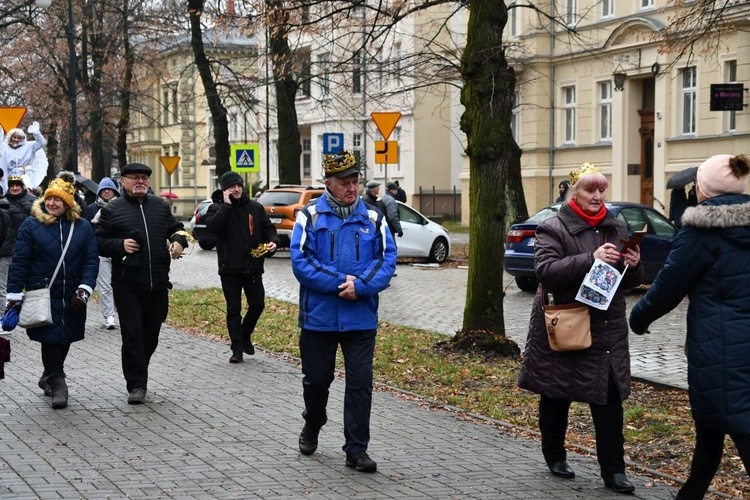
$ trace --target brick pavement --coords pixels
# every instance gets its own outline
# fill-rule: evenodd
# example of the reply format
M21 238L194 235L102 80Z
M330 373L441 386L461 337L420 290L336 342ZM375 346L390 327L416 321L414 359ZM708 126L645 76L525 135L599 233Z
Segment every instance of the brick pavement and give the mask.
M378 474L360 474L344 467L342 417L343 381L337 378L331 392L329 424L324 428L318 452L310 458L299 454L296 443L302 420L301 376L295 363L261 352L239 366L226 363L230 352L227 343L192 336L166 326L152 363L147 405L128 406L120 365L118 333L101 329L101 318L94 304L90 310L87 339L72 346L67 365L70 400L68 409L54 411L36 385L41 369L38 344L29 341L20 329L11 334L12 362L6 365L6 379L0 382L0 498L271 498L556 498L617 498L602 486L595 458L570 452L569 459L579 476L573 481L550 477L545 468L537 440L515 436L512 429L435 407L427 402L386 390L376 392L373 403L371 454L379 463ZM178 287L214 286L218 280L213 269L200 272L199 257L215 259L215 253L197 251L175 266L174 281ZM402 265L393 287L394 295L417 275L433 284L458 281L459 271L406 270ZM630 471L638 498L672 499L673 488ZM272 259L267 277L268 284L281 282L284 259ZM423 303L417 308L408 309L427 321L438 313ZM438 297L455 306L460 298L446 288Z

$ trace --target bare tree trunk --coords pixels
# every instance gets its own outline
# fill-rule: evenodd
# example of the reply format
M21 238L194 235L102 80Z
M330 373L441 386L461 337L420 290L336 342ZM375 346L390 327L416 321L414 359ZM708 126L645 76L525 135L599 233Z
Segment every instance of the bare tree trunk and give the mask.
M193 49L195 63L202 81L213 125L214 144L216 155L216 175L220 176L230 170L230 153L227 111L220 98L211 70L210 63L206 55L203 41L200 20L205 2L201 0L188 0L191 31L191 45Z
M296 100L297 84L293 75L293 56L287 40L288 30L288 14L284 9L283 2L276 0L268 0L267 6L269 29L269 45L273 69L274 85L277 103L276 109L278 128L277 154L280 183L300 184L301 180L300 166L301 150L301 139L296 110Z
M523 201L523 191L520 182L520 149L512 136L511 123L516 78L505 57L501 36L507 20L507 9L504 2L495 0L471 0L467 44L461 60L461 72L464 82L461 100L466 109L461 119L461 127L467 136L467 152L470 159L470 206L472 217L469 274L463 324L464 331L486 331L505 336L503 308L503 244L507 218L510 213L517 213L520 209L511 207L511 199L506 195L513 194L513 204L518 204L518 195Z
M131 90L135 60L134 52L129 37L130 19L129 0L123 0L122 23L122 33L124 49L125 70L121 84L119 107L120 112L117 124L117 147L118 165L121 169L127 162L127 136L130 124Z

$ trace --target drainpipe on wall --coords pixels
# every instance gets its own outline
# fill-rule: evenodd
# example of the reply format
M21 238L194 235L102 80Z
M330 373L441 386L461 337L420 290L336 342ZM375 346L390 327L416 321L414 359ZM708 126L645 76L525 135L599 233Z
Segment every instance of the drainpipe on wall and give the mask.
M554 180L553 171L555 164L555 120L556 116L555 109L555 94L556 96L554 53L555 49L555 26L552 22L550 32L550 64L549 77L550 85L549 90L550 92L548 116L550 117L549 126L549 164L548 168L549 200L551 204L556 198L554 194L555 185ZM552 15L551 19L555 19L556 13L555 2L551 2Z

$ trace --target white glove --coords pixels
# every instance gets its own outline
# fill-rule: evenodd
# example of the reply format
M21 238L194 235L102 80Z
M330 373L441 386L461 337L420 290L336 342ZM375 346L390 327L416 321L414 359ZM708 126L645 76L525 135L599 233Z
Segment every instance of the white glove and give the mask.
M39 134L40 132L40 128L39 123L35 121L27 128L28 133L33 135L35 134Z

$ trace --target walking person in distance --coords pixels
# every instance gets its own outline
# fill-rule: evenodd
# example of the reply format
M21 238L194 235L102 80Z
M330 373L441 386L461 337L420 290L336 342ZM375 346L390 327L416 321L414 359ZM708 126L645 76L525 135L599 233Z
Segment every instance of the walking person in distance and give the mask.
M265 291L262 279L265 255L274 253L280 243L275 226L270 220L263 206L251 199L244 191L242 178L238 173L229 171L223 174L220 179L221 187L212 194L213 203L207 210L205 219L206 227L218 237L216 245L219 273L227 307L226 316L227 327L231 342L232 354L229 363L239 363L243 361L243 354L253 355L255 351L251 338L258 320L265 306ZM242 296L243 290L248 304L248 310L242 318Z

